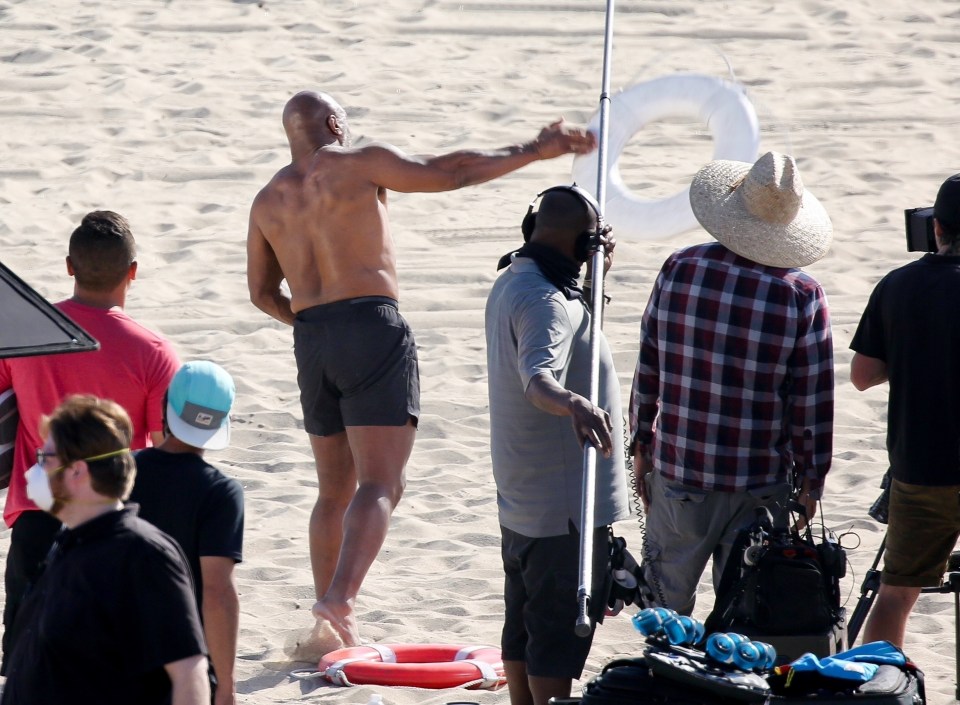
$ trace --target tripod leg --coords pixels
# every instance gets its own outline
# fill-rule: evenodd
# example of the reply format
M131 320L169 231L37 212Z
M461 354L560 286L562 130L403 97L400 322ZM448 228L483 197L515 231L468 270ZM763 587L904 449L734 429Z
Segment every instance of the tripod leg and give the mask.
M954 591L955 618L955 671L956 675L955 692L955 698L960 700L960 592Z
M848 624L848 646L852 647L875 599L880 583L880 573L878 566L885 548L885 535L871 566L865 576L861 588L861 595Z

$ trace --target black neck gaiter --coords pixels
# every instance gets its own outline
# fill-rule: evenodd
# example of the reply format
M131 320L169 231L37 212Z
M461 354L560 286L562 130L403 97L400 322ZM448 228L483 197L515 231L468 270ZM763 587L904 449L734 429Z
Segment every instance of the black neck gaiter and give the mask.
M527 257L533 260L546 278L564 294L568 300L584 298L582 288L578 286L578 279L580 271L580 264L571 260L553 248L536 243L527 242L519 250L508 253L500 258L497 267L498 271L509 265L514 254L520 257Z

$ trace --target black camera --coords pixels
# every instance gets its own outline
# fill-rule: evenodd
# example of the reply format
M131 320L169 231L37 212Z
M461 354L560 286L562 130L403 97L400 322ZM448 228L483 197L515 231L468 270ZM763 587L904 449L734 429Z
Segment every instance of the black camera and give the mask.
M934 208L930 207L905 209L905 219L907 248L908 252L937 252L938 248L934 231Z

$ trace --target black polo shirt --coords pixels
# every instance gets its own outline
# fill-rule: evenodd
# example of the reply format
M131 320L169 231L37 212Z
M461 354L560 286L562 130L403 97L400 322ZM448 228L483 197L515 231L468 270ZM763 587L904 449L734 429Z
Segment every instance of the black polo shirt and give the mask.
M110 512L60 534L42 577L25 599L17 618L21 634L11 658L2 705L38 705L42 703L69 703L77 705L155 705L170 703L171 685L163 666L206 651L191 580L182 551L170 537L136 516L137 508L133 504L120 511Z

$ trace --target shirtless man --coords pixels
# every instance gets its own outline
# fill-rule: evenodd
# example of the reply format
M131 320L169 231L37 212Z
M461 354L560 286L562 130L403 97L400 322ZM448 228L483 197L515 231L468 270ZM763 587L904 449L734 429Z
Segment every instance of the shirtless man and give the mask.
M414 157L382 142L352 148L344 109L327 94L301 91L287 102L282 116L293 159L257 194L251 209L248 236L248 285L252 302L264 312L293 327L304 420L316 462L319 492L309 526L310 552L317 601L312 610L317 619L328 621L347 647L361 643L354 608L359 589L386 536L391 515L401 497L405 485L404 469L412 449L419 412L419 381L416 348L411 331L396 308L399 295L395 251L387 216L387 192L441 192L486 182L538 160L594 150L596 136L558 121L542 129L535 140L491 151L464 150L433 157ZM289 298L280 287L284 277L290 289Z

